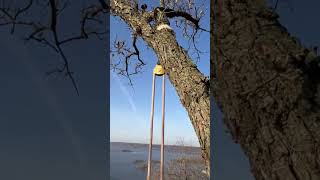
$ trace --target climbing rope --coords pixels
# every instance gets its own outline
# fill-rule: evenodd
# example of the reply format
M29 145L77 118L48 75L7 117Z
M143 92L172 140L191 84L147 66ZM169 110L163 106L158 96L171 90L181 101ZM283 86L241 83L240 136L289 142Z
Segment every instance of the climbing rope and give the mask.
M164 130L165 122L164 124L165 118L165 73L164 68L160 65L159 61L153 71L152 91L151 109L150 120L151 121L150 132L149 152L148 157L148 159L147 180L151 180L151 172L152 166L151 168L152 162L152 152L153 130L154 110L154 104L155 90L155 86L156 76L162 76L162 122L161 141L161 146L160 165L160 180L164 180Z

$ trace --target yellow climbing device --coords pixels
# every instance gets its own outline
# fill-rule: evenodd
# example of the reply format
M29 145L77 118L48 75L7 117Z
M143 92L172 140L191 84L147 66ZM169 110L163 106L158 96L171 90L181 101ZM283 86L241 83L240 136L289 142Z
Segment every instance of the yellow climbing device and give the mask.
M157 64L154 69L153 72L155 75L160 76L164 75L165 72L163 67L159 64Z

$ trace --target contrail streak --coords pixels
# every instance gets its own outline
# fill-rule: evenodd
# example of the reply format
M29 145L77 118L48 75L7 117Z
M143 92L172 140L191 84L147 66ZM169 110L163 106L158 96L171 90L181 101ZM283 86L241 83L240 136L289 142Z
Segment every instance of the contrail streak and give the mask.
M120 89L125 96L126 96L131 108L134 113L137 113L137 109L134 101L132 96L130 94L126 87L125 87L118 76L113 73L112 72L112 76L116 81L120 88Z

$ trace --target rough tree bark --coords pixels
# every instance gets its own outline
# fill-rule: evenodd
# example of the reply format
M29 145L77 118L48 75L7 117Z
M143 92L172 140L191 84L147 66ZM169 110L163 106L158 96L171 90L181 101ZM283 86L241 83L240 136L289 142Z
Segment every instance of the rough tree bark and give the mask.
M186 52L178 43L176 39L175 34L172 30L165 29L161 30L156 30L156 27L149 24L151 20L156 21L155 24L158 24L158 17L154 17L154 13L144 12L131 5L126 1L112 0L111 3L111 12L115 15L123 19L132 29L134 31L138 32L140 37L154 50L161 64L164 68L171 82L175 88L182 103L188 113L199 140L200 145L202 149L202 155L208 168L206 172L210 173L210 109L209 80L199 71Z
M231 133L235 142L239 143L250 161L252 172L257 180L315 180L320 179L320 104L319 66L317 58L307 59L311 52L305 49L278 23L277 18L267 7L264 0L220 0L214 2L213 17L213 36L212 75L213 79L212 90L217 101L225 116L224 121Z

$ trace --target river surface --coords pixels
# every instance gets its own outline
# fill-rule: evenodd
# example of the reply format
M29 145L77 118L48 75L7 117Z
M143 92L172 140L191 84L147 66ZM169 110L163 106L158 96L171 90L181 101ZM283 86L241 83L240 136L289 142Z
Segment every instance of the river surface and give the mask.
M148 146L144 144L136 144L126 143L110 142L110 174L111 180L142 180L146 178L146 171L138 168L137 167L136 161L146 161L148 157ZM178 147L165 146L165 164L174 159L176 159L182 156L189 156L200 155L200 148L194 147L189 149L187 153L180 151ZM152 154L153 160L160 161L160 150L159 146L154 146Z

